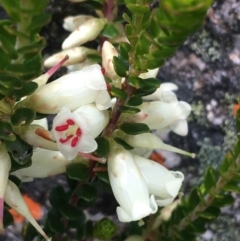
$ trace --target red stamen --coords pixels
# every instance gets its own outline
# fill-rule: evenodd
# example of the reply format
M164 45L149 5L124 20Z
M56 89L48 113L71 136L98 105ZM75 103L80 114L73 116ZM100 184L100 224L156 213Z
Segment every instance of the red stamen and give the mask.
M75 123L73 120L69 119L66 121L68 125L74 125Z
M67 139L60 138L60 140L59 140L62 144L66 142L72 138L73 136L74 135L70 135L65 138Z
M104 76L106 72L105 68L101 68L101 71Z
M107 89L108 90L112 89L111 88L110 84L107 83L106 85Z
M81 136L82 132L80 128L78 128L76 132L76 134L79 138Z
M70 124L66 124L64 125L58 126L54 129L57 131L61 131L59 132L67 130L69 125Z
M71 147L75 147L77 145L78 141L78 137L74 137L71 143Z

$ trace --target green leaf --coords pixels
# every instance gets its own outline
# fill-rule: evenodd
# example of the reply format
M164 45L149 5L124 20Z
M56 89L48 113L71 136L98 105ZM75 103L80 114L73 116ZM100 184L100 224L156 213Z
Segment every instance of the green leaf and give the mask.
M127 134L133 135L137 135L143 133L150 132L150 130L148 126L146 124L142 123L124 123L120 125L120 129Z
M128 101L127 104L131 106L138 106L142 104L143 102L142 98L139 96L135 96L131 97Z
M57 217L52 215L48 215L47 219L48 225L51 230L52 231L58 234L63 234L65 230L65 228L63 222Z
M235 201L235 200L232 196L231 194L225 194L221 197L223 198L215 198L212 203L212 206L221 208L222 207L228 206L232 205Z
M31 124L33 120L34 120L36 115L34 111L32 109L26 108L18 108L11 117L11 123L16 126L20 125L21 124L27 125Z
M96 188L88 184L82 184L76 188L75 193L78 197L80 197L86 201L92 201L96 199L97 197L97 192Z
M127 79L127 81L129 84L130 85L138 89L141 88L143 88L145 85L145 81L142 79L138 77L129 76Z
M145 79L145 83L144 81L145 85L144 87L146 90L146 86L149 90L159 88L160 86L160 81L158 79L154 78L149 78Z
M3 216L3 223L5 229L7 227L14 223L14 221L13 217L9 211L5 209L2 211L4 211Z
M124 13L123 13L122 17L124 21L125 20L127 23L132 24L132 22L131 18L128 14Z
M217 184L217 182L218 176L216 170L211 167L210 167L206 170L204 178L204 183L207 193L213 186L214 188Z
M121 106L118 108L121 113L127 113L134 114L140 112L141 110L137 108L128 106Z
M88 177L89 173L88 167L83 164L79 163L72 163L67 166L66 172L69 178L80 181L86 181Z
M83 211L82 214L79 216L77 220L69 220L68 225L68 227L73 228L77 228L83 225L86 220L86 216Z
M121 59L115 56L113 58L114 69L118 76L122 77L126 77L127 76L127 72L129 68L129 67L128 63L127 63Z
M232 180L230 181L225 185L224 186L222 189L224 191L234 192L239 193L240 191L239 183L238 181L234 181Z
M22 236L24 241L26 241L33 240L38 234L37 230L33 226L32 224L28 222L29 223L24 224L23 228L22 229Z
M0 48L9 56L13 59L17 59L18 57L18 55L13 44L2 34L0 34Z
M84 226L84 235L85 237L90 239L91 238L93 237L93 225L92 220L91 222L90 220L86 222Z
M209 220L213 220L217 218L220 214L221 213L220 209L216 207L210 206L211 207L207 207L204 212L202 212L198 213L199 216L205 219Z
M82 216L82 211L75 207L69 204L65 204L65 205L60 207L60 211L62 215L68 219L72 220L76 220L78 219L81 214Z
M129 57L129 52L131 48L131 47L128 43L124 42L126 43L120 43L119 48L118 46L119 54L125 61L128 61Z
M11 158L20 165L25 165L31 162L31 158L33 153L33 147L24 141L17 135L16 135L14 141L9 140L5 140L6 147L9 153Z
M130 150L135 149L133 147L128 144L123 140L119 138L114 138L114 139L116 142L117 143L123 146L126 150Z
M21 54L29 54L29 53L33 54L38 53L45 47L46 43L45 39L43 37L39 37L36 41L32 42L29 44L25 46L18 49L17 52Z
M38 88L38 84L34 82L28 82L30 83L25 83L21 89L16 91L14 91L12 95L18 99L21 99L19 98L27 96L33 93Z
M78 200L77 207L81 209L85 209L93 206L95 202L95 200L89 201L84 200L84 199L81 198Z
M96 155L102 157L106 157L108 154L110 150L110 146L108 140L106 138L102 137L98 137L94 140L96 140L98 147L96 151L95 150Z
M101 34L105 37L110 38L110 39L118 36L119 34L118 30L116 28L113 24L106 24Z
M0 85L4 87L5 88L17 89L21 89L23 86L23 85L20 79L17 77L10 75L11 74L0 73Z
M102 63L102 57L98 55L92 54L88 54L87 57L87 59L95 63Z
M66 204L67 200L65 198L65 192L62 186L58 186L54 188L53 188L50 193L49 195L49 199L50 203L53 207L60 207Z
M116 87L112 86L109 91L112 96L119 98L123 100L125 100L127 98L127 94L122 90Z
M0 121L0 139L5 140L12 141L16 139L16 136L14 134L11 126L8 122L4 121Z
M194 210L195 207L201 202L201 198L199 196L199 191L198 187L193 187L195 188L191 189L188 199L188 208L190 211Z
M150 10L149 6L140 4L134 4L130 3L125 6L131 11L129 12L132 12L134 14L143 14L149 11L150 11Z
M94 225L93 230L93 236L98 239L103 240L108 240L112 238L115 234L117 230L116 225L115 226L114 222L107 218L103 218Z
M110 184L109 178L107 170L107 166L102 164L98 164L97 167L105 167L106 169L106 171L104 172L98 172L96 173L99 180L101 180L101 181L106 183L109 184Z

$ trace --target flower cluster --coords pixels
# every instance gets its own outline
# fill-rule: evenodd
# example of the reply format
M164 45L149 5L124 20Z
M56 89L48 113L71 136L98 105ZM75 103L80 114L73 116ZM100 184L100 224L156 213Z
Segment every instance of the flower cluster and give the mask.
M110 182L114 195L120 206L117 209L117 214L120 221L125 222L135 221L143 218L157 211L157 206L165 206L171 203L175 198L177 196L183 180L185 176L180 172L175 172L169 171L164 167L156 162L150 160L133 154L130 152L120 147L115 147L109 155L108 166L108 171Z

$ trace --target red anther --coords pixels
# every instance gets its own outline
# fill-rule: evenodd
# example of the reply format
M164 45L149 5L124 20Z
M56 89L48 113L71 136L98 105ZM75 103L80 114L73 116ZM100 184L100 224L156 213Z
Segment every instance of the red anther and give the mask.
M110 84L106 83L108 84L106 84L107 90L110 90L111 87Z
M105 68L102 67L101 70L101 71L104 76L106 72Z
M78 137L74 137L71 142L71 147L75 147L77 145L78 141Z
M82 132L80 128L78 128L76 132L76 134L79 138L81 136Z
M61 131L59 132L67 130L69 125L70 124L66 124L64 125L58 126L54 129L57 131Z
M66 142L72 138L73 136L74 135L70 135L65 138L67 139L60 138L60 140L59 140L62 144Z
M68 125L75 125L75 122L73 120L69 119L66 121Z

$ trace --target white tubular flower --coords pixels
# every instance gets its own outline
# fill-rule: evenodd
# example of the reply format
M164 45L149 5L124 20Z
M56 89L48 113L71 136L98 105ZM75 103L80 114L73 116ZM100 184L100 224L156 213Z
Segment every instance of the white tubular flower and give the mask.
M45 129L42 126L33 124L27 127L22 127L20 133L18 133L21 139L28 143L28 144L33 146L50 150L54 150L57 151L58 149L57 145L55 142L48 140L51 139L51 133L49 132ZM38 131L41 131L42 129L44 133L47 134L46 138L43 137L37 134Z
M113 61L113 57L116 56L118 56L118 53L115 48L110 42L106 41L105 41L102 48L102 65L105 70L105 72L106 76L110 78L110 79L114 81L118 80L119 84L118 82L117 86L121 84L121 82L120 84L121 79L116 73L114 69Z
M141 123L147 124L151 130L155 129L160 130L168 128L177 134L183 136L187 135L188 131L188 127L186 119L189 115L191 111L191 106L187 103L183 101L177 101L176 96L168 93L165 99L166 101L167 97L169 102L158 101L148 102L142 103L138 108L142 111L138 113L130 116L124 120Z
M136 163L147 184L149 191L150 194L155 196L157 204L160 206L164 206L168 205L173 202L173 201L178 194L185 176L180 172L176 172L170 171L163 166L158 163L142 157L135 155L133 155L135 163Z
M29 167L18 170L12 173L11 173L19 178L23 181L25 182L27 181L31 181L35 178L44 178L57 175L58 174L64 173L66 170L67 165L71 163L58 151L52 151L44 149L39 149L35 151L34 150L32 157L32 165ZM80 162L85 162L82 158L78 156L76 160L73 161Z
M75 71L77 71L82 70L82 69L94 64L96 63L92 61L94 60L92 60L86 59L84 62L72 65L67 66L68 73Z
M47 118L41 118L43 119L34 120L31 124L39 125L46 129L47 131L48 129L48 123Z
M97 107L102 110L111 107L111 100L110 96L107 91L107 87L101 69L99 65L95 64L85 68L83 70L70 73L52 82L37 89L34 93L18 104L19 106L28 107L32 108L36 113L56 114L60 111L62 107L66 106L72 110L74 110L84 105L95 102Z
M3 219L4 201L4 197L7 186L8 180L9 172L11 168L11 160L5 146L2 143L0 146L0 233L3 233L4 230L3 225Z
M155 78L156 77L159 70L159 68L155 68L157 69L148 70L148 72L140 74L139 77L143 79L151 78Z
M44 238L46 241L50 241L51 240L42 229L33 217L30 212L20 192L18 188L13 182L9 181L8 182L7 189L5 193L5 202L12 208L28 220L36 229Z
M120 206L117 207L117 211L118 219L122 222L126 222L135 221L143 218L157 211L157 206L153 195L149 196L147 185L136 164L134 161L133 156L130 152L124 149L119 147L112 150L109 155L108 164L108 172L111 186L115 197Z
M89 15L78 15L76 16L69 16L65 18L64 19L63 28L68 31L73 32L75 30L82 24L93 17Z
M89 41L91 41L95 39L100 33L104 27L107 22L107 19L103 18L101 19L95 18L91 18L82 24L74 31L69 35L67 39L66 38L62 45L62 49L66 49L74 47L79 46Z
M143 148L154 149L158 149L170 151L189 156L193 158L195 157L195 154L187 152L182 150L166 144L162 142L162 140L158 138L158 137L151 133L141 133L143 134L133 135L128 135L126 134L122 137L125 142L133 147Z
M126 239L123 241L144 241L144 238L142 236L138 235L132 235L130 236Z
M68 60L61 66L67 66L75 64L80 63L86 60L88 54L97 54L97 56L99 52L93 49L89 49L85 47L75 47L70 49L64 50L51 56L44 61L44 66L47 67L51 67L58 63L63 57L67 55L69 57Z
M153 94L146 96L143 97L144 100L159 100L168 102L169 97L168 99L167 97L169 94L169 96L176 95L171 91L174 91L178 89L177 85L176 85L172 83L162 83L160 86Z
M98 110L94 105L89 105L81 107L72 113L68 108L62 108L58 115L54 118L53 123L53 130L52 128L53 135L57 142L59 151L69 160L71 160L77 156L78 152L85 153L91 153L97 149L97 144L94 139L101 133L108 123L109 119L108 112L106 111L103 112Z

